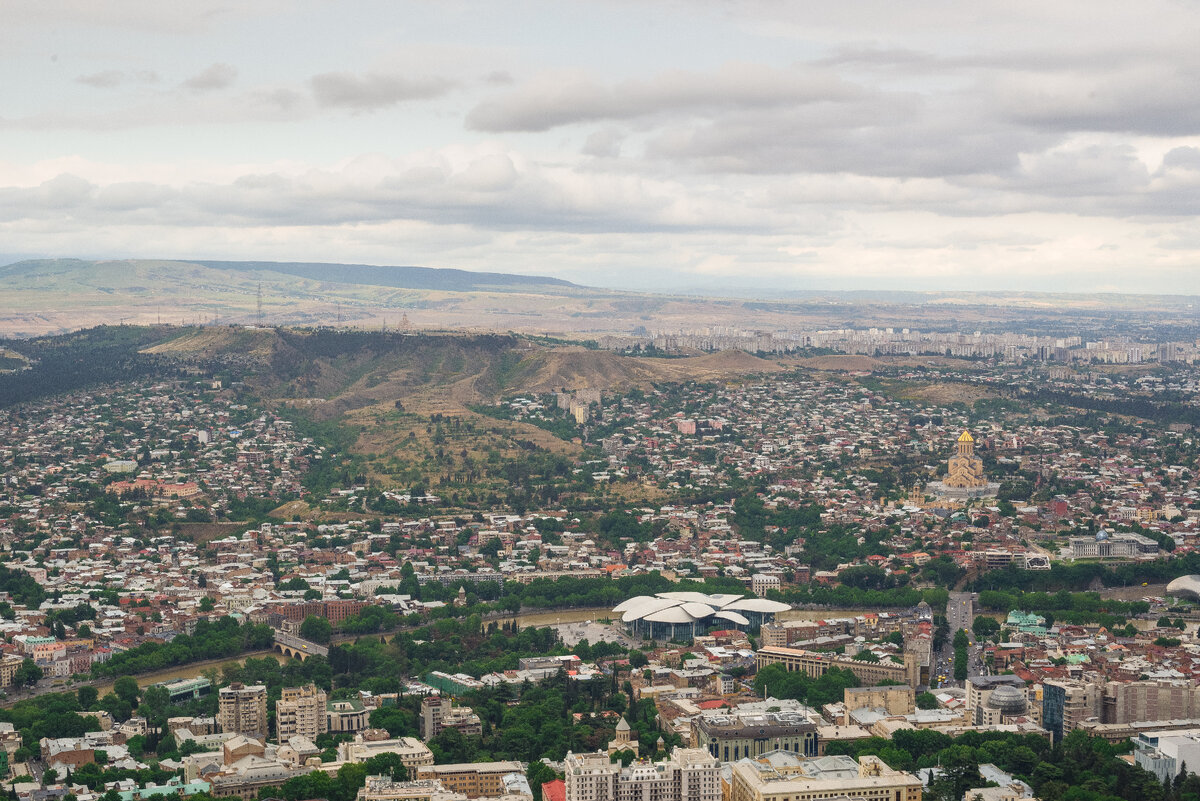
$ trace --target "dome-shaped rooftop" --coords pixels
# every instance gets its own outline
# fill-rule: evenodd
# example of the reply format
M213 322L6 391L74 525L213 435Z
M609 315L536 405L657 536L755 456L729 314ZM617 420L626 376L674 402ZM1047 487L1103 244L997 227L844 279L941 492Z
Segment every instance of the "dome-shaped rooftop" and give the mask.
M1015 716L1024 714L1028 707L1028 701L1026 695L1017 687L1010 685L1001 685L991 692L986 703L987 708L998 710L1003 716Z
M1171 581L1167 586L1165 591L1168 596L1182 598L1192 600L1200 600L1200 575L1194 575L1181 576Z

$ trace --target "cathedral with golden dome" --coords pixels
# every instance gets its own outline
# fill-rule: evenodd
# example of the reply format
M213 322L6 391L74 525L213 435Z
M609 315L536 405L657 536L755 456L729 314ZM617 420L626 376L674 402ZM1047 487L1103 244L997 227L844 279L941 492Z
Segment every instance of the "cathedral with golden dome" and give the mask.
M955 453L947 460L948 473L942 481L930 483L928 490L940 498L963 500L971 498L994 497L999 488L999 483L989 482L984 472L983 462L975 453L975 438L965 429L958 438Z
M957 440L957 453L948 459L948 474L943 483L946 487L962 489L974 488L986 486L987 482L984 474L982 461L974 452L974 437L965 429Z

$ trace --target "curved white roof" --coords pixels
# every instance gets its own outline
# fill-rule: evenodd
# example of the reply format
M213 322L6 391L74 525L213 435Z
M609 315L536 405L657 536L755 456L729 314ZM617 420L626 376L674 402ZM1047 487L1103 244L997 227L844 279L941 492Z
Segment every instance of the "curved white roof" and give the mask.
M790 608L787 604L758 598L745 598L739 595L726 593L710 595L691 591L659 593L655 596L638 596L625 600L613 608L614 613L621 613L622 622L629 623L639 620L660 623L682 624L691 623L714 616L740 625L749 625L750 621L739 611L763 614L776 613Z
M1168 583L1165 591L1167 595L1188 598L1195 600L1200 599L1200 575L1185 575L1177 578Z
M714 614L715 610L709 604L701 603L690 602L682 604L682 608L695 618L702 618Z
M696 622L696 618L690 614L683 606L674 606L645 616L644 620L660 623L681 624L692 623Z
M622 622L631 622L645 617L660 610L676 606L678 602L673 600L657 598L650 596L640 596L634 599L640 603L630 606L622 616Z
M722 608L726 610L737 610L748 611L758 613L777 613L791 608L788 604L770 600L758 598L746 598L726 605Z
M620 613L636 607L646 598L650 596L635 596L624 601L614 607L612 611L615 613Z
M716 602L713 596L704 593L693 591L670 592L658 593L656 597L667 598L684 602L691 602L712 605Z

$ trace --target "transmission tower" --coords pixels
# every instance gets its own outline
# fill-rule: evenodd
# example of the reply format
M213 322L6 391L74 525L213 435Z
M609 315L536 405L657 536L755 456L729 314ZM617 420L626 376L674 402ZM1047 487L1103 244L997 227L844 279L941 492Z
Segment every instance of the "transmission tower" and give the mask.
M260 281L257 286L257 321L259 326L262 326L264 321L263 308L263 303L262 284Z

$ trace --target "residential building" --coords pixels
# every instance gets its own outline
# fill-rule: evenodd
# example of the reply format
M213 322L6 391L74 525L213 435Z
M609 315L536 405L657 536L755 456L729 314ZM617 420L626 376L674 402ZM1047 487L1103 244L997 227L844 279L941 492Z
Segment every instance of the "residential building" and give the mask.
M1100 720L1102 705L1102 689L1093 683L1062 679L1048 679L1043 682L1043 725L1051 733L1053 740L1057 742L1084 722L1091 719Z
M281 742L298 735L314 741L321 734L328 731L326 709L327 697L325 692L312 684L301 687L282 688L282 695L276 705L276 725L278 738Z
M420 724L420 732L422 739L428 742L447 728L455 728L464 736L471 736L481 734L482 726L479 718L470 707L453 707L450 697L439 695L426 696L422 701Z
M267 720L267 688L263 685L244 686L239 682L219 690L218 724L222 732L233 732L265 740L268 731Z

